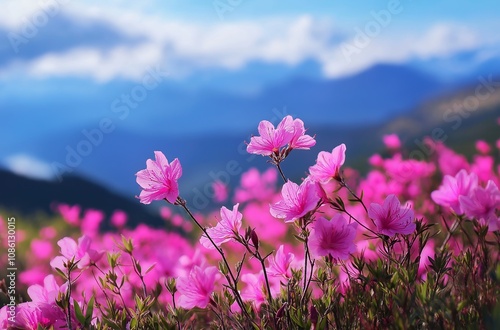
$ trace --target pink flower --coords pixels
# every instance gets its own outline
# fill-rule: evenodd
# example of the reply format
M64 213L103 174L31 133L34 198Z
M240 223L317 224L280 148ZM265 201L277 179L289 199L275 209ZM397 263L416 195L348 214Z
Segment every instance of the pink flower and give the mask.
M79 205L69 206L71 205L64 204L60 204L56 207L58 211L66 222L71 225L78 226L80 221L80 217L79 219L81 209Z
M0 329L13 329L36 330L41 326L45 329L57 324L56 323L59 319L64 318L64 314L62 313L61 309L54 305L40 304L32 302L25 302L13 307L12 311L8 305L0 309Z
M294 136L294 132L292 128L288 126L285 126L285 118L277 125L276 129L273 124L268 121L264 120L259 123L258 129L260 136L252 136L250 142L247 146L247 153L256 154L264 156L269 156L274 153L278 153L280 149L288 144Z
M141 186L142 190L139 197L141 203L149 204L154 200L160 200L164 199L173 204L176 200L179 194L178 185L177 180L182 176L182 168L178 159L175 159L169 164L167 159L163 153L159 151L155 151L155 161L148 159L146 163L147 164L147 168L136 173L137 179L137 183Z
M309 212L315 209L320 199L319 196L319 189L318 184L310 180L304 180L300 186L293 182L289 181L283 185L281 195L282 193L282 200L271 206L270 209L271 214L276 218L283 218L287 222L292 222L296 219L301 218Z
M401 145L401 142L397 134L389 134L383 136L383 141L387 148L389 149L396 150L400 149Z
M488 225L490 231L495 231L500 229L499 219L496 215L496 209L500 207L500 191L493 181L489 180L485 188L479 186L474 189L469 196L460 196L459 198L460 204L463 210L468 217L476 218L484 224Z
M292 149L309 149L314 146L316 142L313 137L309 136L310 135L305 135L305 130L303 121L299 119L294 119L290 116L286 116L282 122L287 129L293 131L293 135L291 140L289 143L289 147Z
M86 211L81 223L81 230L83 234L92 238L98 234L100 225L104 218L104 214L101 210L90 209Z
M58 297L59 293L65 292L67 288L67 283L60 287L57 283L53 275L49 275L44 278L44 286L36 284L29 287L27 291L29 295L33 302L40 303L55 304L55 302Z
M91 239L87 236L83 236L78 239L78 243L73 240L72 238L66 237L58 241L57 245L58 244L61 249L62 256L58 256L53 259L50 264L54 269L57 268L63 270L67 267L63 265L74 258L74 262L78 262L78 268L83 268L89 266L92 262L96 262L102 257L102 253L97 252L96 250L90 249Z
M408 207L402 207L398 199L395 195L391 194L385 200L383 205L372 203L369 208L368 213L369 217L373 219L378 230L382 235L393 236L398 233L403 234L411 234L416 228L414 221L414 212Z
M350 253L353 253L356 249L354 241L356 234L357 223L348 223L341 214L336 214L330 221L322 217L317 218L311 231L309 238L309 246L313 257L330 256L335 259L339 259L344 260L348 258Z
M477 151L482 154L487 154L491 151L491 147L490 146L486 141L482 140L477 140L475 146Z
M276 169L271 167L263 173L261 175L256 168L252 168L242 174L239 188L236 188L234 198L235 202L244 202L255 199L262 201L266 201L270 199L274 196L276 189L276 185L278 173Z
M233 210L231 211L225 207L222 207L220 211L221 219L215 227L207 229L207 232L217 246L218 246L231 240L238 234L242 224L242 214L238 210L239 204L233 205ZM200 239L200 243L207 248L215 249L215 248L206 235L202 235Z
M246 287L241 291L241 297L246 301L252 302L259 309L260 305L266 301L267 290L266 285L265 279L262 269L258 274L254 274L248 273L242 275L241 280L246 283ZM271 295L274 296L278 293L278 291L270 282Z
M179 306L187 309L191 309L195 307L205 308L210 301L213 292L218 271L216 267L210 267L203 269L197 266L194 266L187 277L178 277L176 286L180 295L179 300Z
M40 259L47 259L52 256L53 247L51 242L44 240L36 239L36 238L31 241L31 245L30 247L33 254L35 256Z
M224 202L228 197L228 186L221 181L217 180L212 183L212 187L214 191L214 201L219 202L217 203Z
M111 223L117 228L121 228L126 225L127 219L127 213L121 210L115 210L111 217Z
M340 167L344 164L345 160L345 154L346 148L345 144L341 144L333 149L331 153L323 151L319 152L317 159L316 164L310 167L309 170L312 179L319 182L324 184L329 182L332 179L338 179L339 175Z
M285 246L281 245L276 252L275 256L270 256L268 259L268 264L267 272L270 276L281 277L285 278L287 280L292 277L291 266L292 262L294 261L295 257L293 253L284 253L284 247Z
M460 196L468 196L472 190L476 188L478 184L478 178L475 173L467 174L466 170L462 170L454 177L449 175L445 175L443 182L439 189L431 193L431 199L437 204L446 207L451 207L456 214L462 214L463 210L460 204L459 199Z

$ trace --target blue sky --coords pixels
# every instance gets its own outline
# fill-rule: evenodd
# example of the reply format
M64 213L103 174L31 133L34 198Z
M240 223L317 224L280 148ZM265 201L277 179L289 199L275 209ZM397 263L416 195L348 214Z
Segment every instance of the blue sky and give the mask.
M161 82L149 91L141 110L120 125L125 129L143 133L151 122L159 122L165 118L179 131L198 129L187 125L186 116L195 116L200 113L189 109L189 102L199 94L210 100L226 96L238 104L257 95L266 89L298 77L320 80L339 79L354 75L382 63L398 64L416 63L422 68L434 70L437 64L460 73L500 55L500 40L499 1L425 1L421 0L381 1L311 1L227 0L197 1L175 0L111 1L49 0L39 2L30 0L0 0L0 113L3 125L0 136L0 162L10 168L43 168L43 162L30 153L35 143L80 132L82 128L94 127L100 119L113 113L113 102L151 79L151 70L156 70ZM282 103L266 105L270 109L287 105ZM216 121L223 117L212 109Z

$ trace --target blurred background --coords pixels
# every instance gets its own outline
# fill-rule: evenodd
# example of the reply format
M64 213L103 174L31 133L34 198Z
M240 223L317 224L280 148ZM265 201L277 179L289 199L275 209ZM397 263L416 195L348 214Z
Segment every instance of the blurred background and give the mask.
M140 192L134 176L157 149L163 151L169 160L179 158L185 171L180 181L181 193L196 211L213 207L214 181L221 181L231 189L239 183L241 173L252 167L263 169L269 166L265 158L248 155L244 147L262 119L277 124L286 114L301 118L318 143L311 151L297 151L282 165L288 176L298 181L314 162L318 153L346 142L348 164L362 171L367 168L367 158L372 154L385 152L382 137L393 132L399 135L409 155L433 156L421 141L425 135L443 141L459 151L469 151L477 137L493 142L498 134L497 119L500 115L500 1L351 1L323 1L215 0L211 1L177 0L154 1L0 0L0 23L0 179L1 185L0 208L22 212L54 212L53 202L83 205L108 211L123 209L138 221L158 221L133 198Z

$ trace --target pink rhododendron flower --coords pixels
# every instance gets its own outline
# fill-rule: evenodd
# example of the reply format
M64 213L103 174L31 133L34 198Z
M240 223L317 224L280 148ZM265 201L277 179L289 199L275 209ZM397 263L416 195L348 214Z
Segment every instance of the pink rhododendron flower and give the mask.
M11 329L38 330L40 325L44 328L49 328L53 325L55 325L57 320L61 317L64 318L64 314L60 315L60 310L56 306L45 304L39 304L32 302L28 302L22 303L14 307L14 316L10 319L11 315L8 310L9 306L4 306L0 311L0 329Z
M57 299L60 292L65 292L67 289L67 284L60 286L57 283L53 275L47 275L44 279L44 284L43 286L35 284L29 287L27 291L29 295L33 302L40 303L55 304L56 299Z
M313 137L309 136L310 135L305 135L305 130L303 121L299 119L294 119L290 116L286 116L283 120L284 125L286 129L293 131L293 135L291 140L289 143L289 147L292 149L309 149L314 146L316 142Z
M128 214L121 210L115 210L111 217L111 222L113 225L114 226L118 228L122 228L126 224L128 216L126 215Z
M477 140L475 146L477 151L482 154L487 154L491 151L491 147L490 146L486 141L482 140Z
M309 168L310 175L312 179L321 183L328 183L332 179L339 179L339 175L340 167L344 164L345 160L345 154L346 148L345 144L341 144L333 149L331 153L323 151L319 152L317 159L316 164Z
M414 213L412 209L408 207L402 207L397 197L391 194L385 200L383 205L376 203L371 204L368 210L369 217L373 219L379 233L389 236L393 236L398 233L403 234L409 234L416 230L416 224L413 222L414 218Z
M182 168L178 158L175 159L169 164L167 159L163 153L159 151L155 151L155 161L148 159L146 163L147 164L147 168L136 173L137 179L136 177L137 183L141 186L142 190L139 197L141 203L148 204L155 200L160 200L164 199L173 204L179 195L178 184L178 180L182 174Z
M81 223L81 230L82 234L94 238L98 234L100 225L104 218L104 214L101 210L87 209Z
M242 214L238 210L239 204L233 205L233 210L231 211L225 207L222 207L220 211L221 219L215 227L206 229L208 234L216 245L219 246L224 243L229 241L235 237L238 234L242 224ZM206 235L202 235L200 239L200 243L205 247L214 249L215 248Z
M65 269L64 264L73 259L74 259L74 262L78 262L78 268L83 268L89 266L92 262L96 262L102 257L102 253L97 252L96 250L90 249L91 239L87 236L83 236L78 239L78 243L73 240L72 238L66 237L58 241L57 245L58 244L61 249L62 256L58 256L53 259L50 264L53 268L57 268L63 270Z
M435 169L435 165L424 161L420 161L413 159L402 159L401 154L397 154L390 159L386 159L384 163L385 170L390 177L399 182L404 183L414 181L417 179L425 178L430 176L434 173Z
M373 154L368 160L368 161L371 166L378 167L382 167L384 163L384 160L380 154Z
M282 277L287 280L292 277L291 267L293 260L294 262L295 257L293 253L284 253L284 245L280 245L280 246L276 252L275 256L271 256L267 259L268 263L267 273L271 276Z
M300 186L293 182L289 181L283 185L281 194L283 199L270 207L270 211L273 216L277 218L281 218L285 220L285 222L292 222L296 219L301 218L309 212L315 209L319 201L319 188L316 182L309 180L304 180Z
M280 122L276 128L274 126L271 122L264 120L259 123L258 130L260 136L252 136L250 142L247 146L247 153L256 154L264 156L269 156L274 153L278 153L280 149L288 144L294 136L293 128L285 125L285 119Z
M270 168L261 174L259 172L256 168L252 168L242 174L239 187L235 191L234 201L240 203L255 199L262 201L266 201L270 199L274 196L276 189L276 185L278 173L275 168Z
M35 256L40 259L48 259L52 254L53 250L52 243L48 241L44 240L37 239L33 239L31 242L31 250L34 256Z
M356 234L357 223L348 223L346 219L340 214L336 214L330 221L323 217L317 218L313 225L309 238L309 246L313 257L330 256L335 259L346 260L349 256L349 254L356 251L356 246L354 242Z
M462 214L463 210L460 204L459 199L460 196L468 196L472 190L476 188L478 184L478 179L476 173L467 174L466 170L462 170L454 177L449 175L445 175L443 182L439 189L431 193L431 199L437 204L446 207L451 207L456 214Z
M81 209L79 205L69 206L71 205L64 204L60 204L56 207L58 211L66 222L71 225L78 226L80 221L80 217L79 219Z
M401 142L397 134L389 134L383 136L383 141L387 148L389 149L396 150L400 149L401 145Z
M218 202L219 203L224 202L228 197L228 186L221 181L217 180L212 183L212 187L214 191L214 201Z
M499 230L500 220L496 215L496 209L500 207L500 191L494 182L489 180L485 188L479 186L474 189L469 196L460 196L459 198L460 204L463 210L468 217L475 218L482 222L483 225L488 225L489 232Z
M241 280L246 284L245 288L241 291L241 297L246 301L252 302L258 309L261 304L265 302L266 300L267 289L264 275L262 269L258 274L246 273L241 276ZM274 296L279 292L276 287L271 285L270 282L271 295Z
M196 307L205 308L210 301L213 292L218 271L216 267L210 267L203 269L197 266L194 266L187 277L178 277L176 285L177 289L180 295L179 300L179 306L188 309Z

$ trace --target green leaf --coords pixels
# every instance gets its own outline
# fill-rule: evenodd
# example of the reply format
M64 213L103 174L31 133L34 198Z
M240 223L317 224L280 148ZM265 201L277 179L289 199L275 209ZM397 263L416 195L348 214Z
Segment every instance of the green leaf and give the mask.
M87 305L87 308L85 318L87 320L91 320L92 317L95 300L95 298L96 297L92 296L89 301Z
M75 315L77 319L81 324L85 324L85 318L81 309L78 303L75 302L74 305Z

